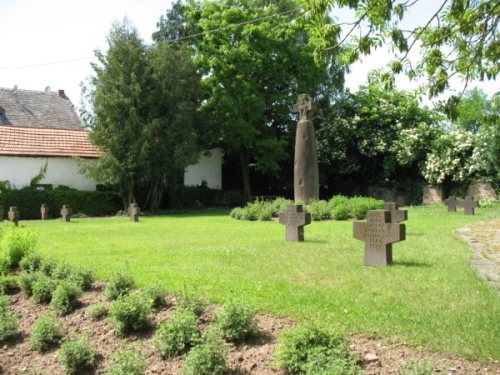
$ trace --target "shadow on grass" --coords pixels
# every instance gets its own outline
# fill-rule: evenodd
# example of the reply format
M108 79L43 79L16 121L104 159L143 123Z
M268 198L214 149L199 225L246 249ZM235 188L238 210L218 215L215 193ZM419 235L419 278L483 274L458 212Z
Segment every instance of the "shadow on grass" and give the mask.
M417 267L426 268L430 267L430 264L422 262L410 261L393 261L392 266L414 267Z

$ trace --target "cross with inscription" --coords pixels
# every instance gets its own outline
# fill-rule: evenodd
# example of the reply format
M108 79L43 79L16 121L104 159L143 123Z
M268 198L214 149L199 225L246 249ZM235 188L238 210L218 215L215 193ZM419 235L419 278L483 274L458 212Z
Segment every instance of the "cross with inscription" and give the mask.
M3 207L1 205L0 208L0 221L1 223L4 219L5 212Z
M303 206L292 204L288 206L288 211L284 213L279 214L279 222L284 225L286 225L286 241L300 242L304 241L304 226L311 223L311 214L309 213L303 212Z
M306 94L300 94L297 102L293 108L293 112L299 113L299 121L310 120L312 119L312 115L316 112L316 105L310 95Z
M49 208L47 204L42 204L40 210L41 216L41 220L45 220L48 219L49 215Z
M364 262L366 266L377 265L388 265L392 263L392 243L405 240L406 229L404 224L396 223L391 223L391 215L390 211L384 210L372 210L367 212L367 222L357 221L353 222L353 238L360 240L365 241L365 247Z
M137 203L131 203L129 206L128 212L132 221L135 222L139 222L140 208Z
M472 196L466 196L465 199L459 202L458 205L464 208L464 214L467 215L474 215L475 213L474 208L479 206L479 202L474 200Z
M443 201L448 208L448 212L456 212L456 208L459 204L459 202L457 201L455 196L452 196Z
M61 210L60 212L63 219L63 221L70 222L71 218L72 211L70 205L63 205Z
M391 222L394 223L399 223L408 219L408 211L406 210L400 210L397 203L393 202L385 202L384 205L384 210L387 210L391 212Z
M16 226L18 226L18 222L20 215L18 208L14 206L11 206L8 213L8 217L9 221L13 222Z

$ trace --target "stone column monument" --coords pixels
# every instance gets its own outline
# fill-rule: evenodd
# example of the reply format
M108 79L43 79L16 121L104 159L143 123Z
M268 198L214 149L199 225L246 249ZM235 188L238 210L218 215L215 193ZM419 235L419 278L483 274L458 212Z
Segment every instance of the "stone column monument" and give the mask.
M294 171L294 198L296 203L300 201L307 205L313 199L319 199L319 176L315 133L312 120L312 116L316 109L316 105L312 99L308 94L301 94L292 111L299 113L299 121L297 126L295 148Z

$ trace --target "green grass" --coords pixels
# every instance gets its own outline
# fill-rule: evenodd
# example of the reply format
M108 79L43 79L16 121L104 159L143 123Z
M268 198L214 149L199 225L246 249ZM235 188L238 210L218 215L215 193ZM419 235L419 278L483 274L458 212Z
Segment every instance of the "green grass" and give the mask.
M500 358L500 299L494 291L486 286L470 266L471 250L454 232L456 228L475 222L500 217L500 209L476 209L476 216L447 213L444 206L410 208L407 225L407 240L393 245L394 265L388 268L363 266L363 242L352 239L352 222L314 222L305 229L305 243L291 243L284 241L284 227L276 222L250 222L231 219L226 212L216 211L157 217L143 217L139 223L131 223L128 218L80 219L67 223L56 220L23 222L25 226L37 228L39 233L38 249L43 254L94 268L98 278L108 278L116 267L126 262L140 287L159 279L170 293L182 289L185 284L194 287L214 303L226 302L239 296L262 311L303 320L315 320L348 333L361 332L396 338L413 345L483 360Z

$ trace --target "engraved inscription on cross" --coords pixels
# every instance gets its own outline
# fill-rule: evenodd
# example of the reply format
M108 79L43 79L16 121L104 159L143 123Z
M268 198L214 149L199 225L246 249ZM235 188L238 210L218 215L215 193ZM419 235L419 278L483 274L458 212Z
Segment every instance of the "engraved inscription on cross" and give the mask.
M474 215L475 213L474 208L479 206L479 202L474 200L472 196L466 196L464 200L462 200L457 204L460 206L464 208L464 214L467 215Z
M311 120L313 115L316 110L316 105L309 94L300 94L298 100L298 101L293 108L293 112L299 113L299 121Z
M406 210L400 210L397 203L393 202L385 202L384 205L384 210L387 210L391 212L391 222L394 223L399 223L408 219L408 211Z
M451 196L445 200L444 201L445 204L448 208L448 212L456 212L456 207L459 206L459 202L457 201L455 196Z
M11 206L8 212L8 217L9 221L13 222L16 226L18 226L18 222L20 215L18 208L14 206Z
M140 208L137 203L131 203L129 206L128 212L131 219L131 221L135 222L139 222Z
M63 205L61 210L60 212L63 219L63 221L70 222L71 218L72 211L70 206L68 205Z
M40 210L41 216L41 220L45 220L48 219L49 215L49 208L47 204L42 204Z
M284 225L286 225L286 240L289 241L299 242L304 241L304 226L311 223L311 214L309 213L303 212L303 206L292 204L288 206L288 211L279 215L279 222Z
M391 215L390 211L384 210L372 210L367 212L367 222L357 221L353 222L353 238L360 240L365 241L364 263L368 266L375 265L388 265L392 263L392 243L405 240L406 230L405 225L398 223L391 223Z

